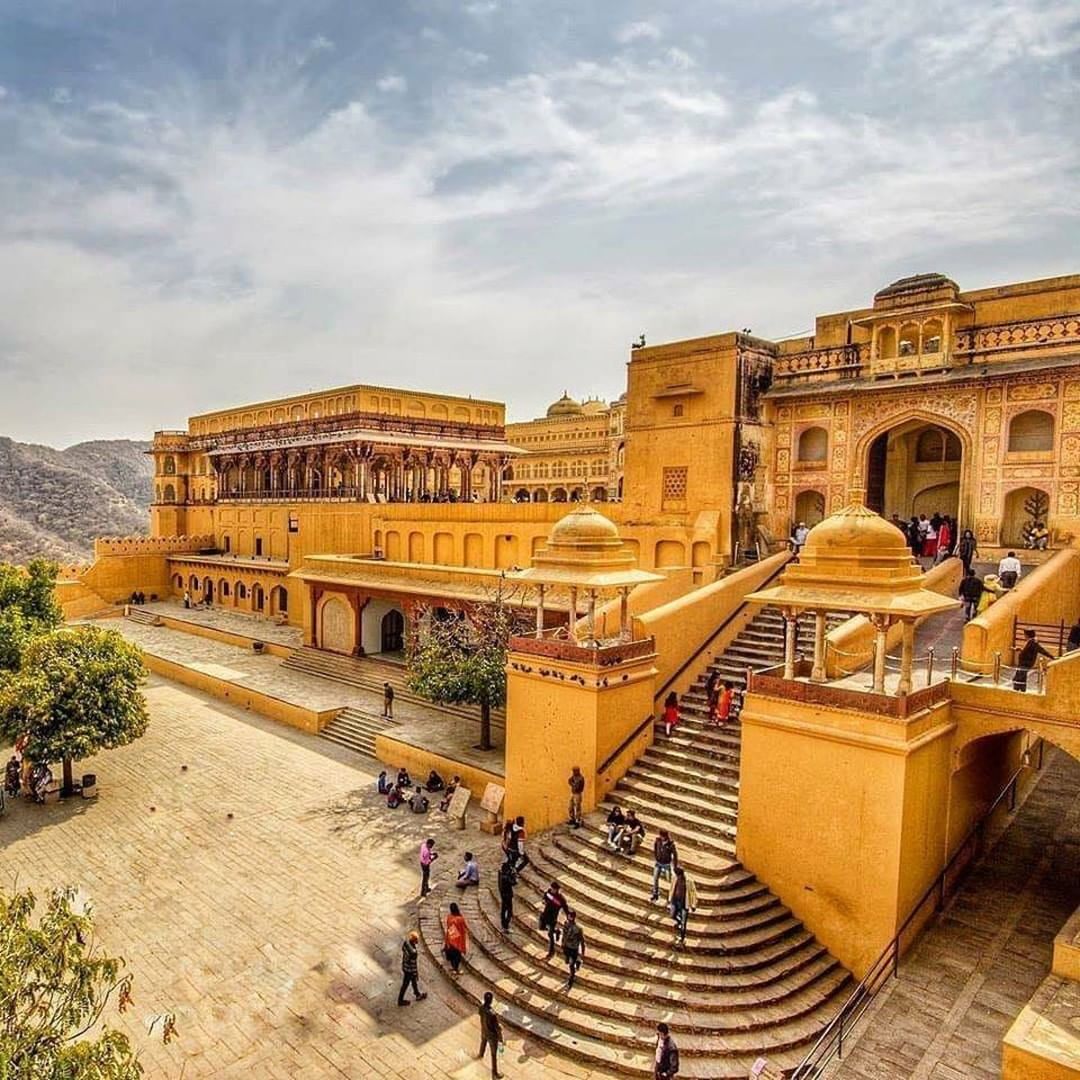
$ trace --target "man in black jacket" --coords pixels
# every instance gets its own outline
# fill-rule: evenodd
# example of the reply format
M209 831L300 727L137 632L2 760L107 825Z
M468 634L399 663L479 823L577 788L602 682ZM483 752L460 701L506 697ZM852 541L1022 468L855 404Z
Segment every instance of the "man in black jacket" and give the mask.
M1037 659L1040 654L1050 659L1054 659L1052 655L1037 641L1035 631L1028 628L1025 632L1025 642L1017 657L1016 668L1013 683L1013 689L1025 693L1027 688L1028 673L1035 665Z
M959 585L959 597L963 601L965 620L971 620L977 613L980 600L984 591L984 585L982 580L974 571L969 569Z
M492 1076L494 1080L500 1080L501 1076L497 1067L497 1056L499 1047L503 1040L500 1021L493 1009L493 993L487 990L484 994L483 1002L479 1009L479 1015L481 1031L481 1044L478 1059L482 1060L486 1051L490 1046Z
M511 861L505 859L498 875L498 886L501 903L500 921L503 931L509 931L513 915L514 889L517 883L517 874Z
M657 1026L657 1037L654 1076L655 1080L672 1080L677 1075L679 1068L679 1055L677 1047L670 1035L668 1024L660 1022Z

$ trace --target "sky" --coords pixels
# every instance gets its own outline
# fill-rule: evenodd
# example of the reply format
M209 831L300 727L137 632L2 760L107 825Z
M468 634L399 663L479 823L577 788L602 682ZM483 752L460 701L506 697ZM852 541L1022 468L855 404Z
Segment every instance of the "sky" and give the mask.
M650 344L743 328L774 339L811 330L815 314L867 305L875 290L905 274L940 270L968 289L1080 271L1080 4L1073 0L677 0L183 0L0 0L0 435L61 446L86 438L145 437L201 411L359 381L506 400L511 420L536 416L563 392L612 399L624 390L628 344L644 331Z

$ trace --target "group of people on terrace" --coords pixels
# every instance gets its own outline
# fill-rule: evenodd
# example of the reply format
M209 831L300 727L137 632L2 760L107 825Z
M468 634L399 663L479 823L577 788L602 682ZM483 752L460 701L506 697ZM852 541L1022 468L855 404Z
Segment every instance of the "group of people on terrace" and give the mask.
M392 810L407 804L413 813L426 814L430 807L429 794L439 794L438 810L446 813L460 782L460 777L455 774L448 784L435 769L431 770L427 779L423 785L415 784L406 767L400 767L395 780L391 781L386 770L380 771L377 781L378 794L385 797L387 807Z

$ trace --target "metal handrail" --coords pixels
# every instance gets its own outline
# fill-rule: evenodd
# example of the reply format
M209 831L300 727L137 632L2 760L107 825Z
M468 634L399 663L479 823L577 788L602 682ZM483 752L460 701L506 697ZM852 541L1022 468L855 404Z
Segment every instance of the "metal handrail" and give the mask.
M986 822L1007 797L1010 813L1015 809L1017 781L1025 769L1029 768L1034 745L1039 747L1039 768L1041 768L1043 739L1039 738L1025 750L1024 761L966 835L942 870L924 892L888 944L833 1019L829 1022L802 1061L790 1075L790 1080L806 1080L818 1076L834 1057L842 1058L844 1037L851 1031L890 976L898 977L902 939L929 899L936 897L936 911L942 910L947 897L947 878L965 852L973 838L981 838Z

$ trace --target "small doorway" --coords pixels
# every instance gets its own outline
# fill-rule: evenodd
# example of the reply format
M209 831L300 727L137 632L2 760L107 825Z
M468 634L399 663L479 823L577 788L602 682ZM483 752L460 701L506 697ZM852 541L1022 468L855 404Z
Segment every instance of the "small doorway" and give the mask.
M404 651L404 638L405 624L403 614L396 609L392 609L383 616L381 623L381 653L398 653Z

